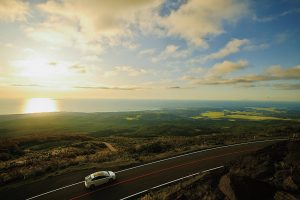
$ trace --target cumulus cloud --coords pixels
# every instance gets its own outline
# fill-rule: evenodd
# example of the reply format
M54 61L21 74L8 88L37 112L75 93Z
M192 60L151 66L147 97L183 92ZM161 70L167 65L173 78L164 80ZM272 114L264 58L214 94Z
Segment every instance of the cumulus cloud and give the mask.
M145 0L126 0L120 1L116 0L106 1L93 0L85 1L79 0L59 1L55 1L51 0L39 5L39 8L43 11L52 15L58 16L72 21L76 22L78 26L84 30L82 31L90 32L90 34L97 33L115 34L117 32L122 32L127 30L122 30L124 24L128 25L134 21L141 10L146 9L150 7L156 6L159 1Z
M81 41L85 44L98 43L110 45L118 45L120 44L130 49L136 49L137 45L128 40L124 40L124 37L130 37L134 34L129 26L137 22L137 17L145 10L151 10L152 7L156 7L160 1L156 0L155 1L147 0L126 0L120 1L116 0L106 1L91 0L87 1L76 0L62 1L49 0L48 2L42 3L37 6L39 10L47 16L46 20L42 23L32 28L31 34L37 33L36 34L39 38L46 39L50 36L53 38L60 40L61 37L63 41L71 42L75 40Z
M243 69L248 66L248 62L245 60L240 60L236 62L231 62L226 60L221 63L218 63L213 66L208 72L208 75L211 76L218 76L228 74L233 72L239 70Z
M80 50L84 53L88 53L99 54L103 52L103 48L100 43L93 38L88 37L78 30L78 28L72 22L57 18L53 18L32 26L26 28L25 30L26 34L35 40L43 42L47 42L52 45L59 48L64 47L74 47Z
M208 45L205 38L209 36L215 36L220 34L224 32L223 26L223 22L227 22L232 23L237 21L241 16L245 15L248 11L248 7L245 1L227 0L221 1L217 0L203 1L195 0L191 0L182 5L178 10L174 11L168 16L162 19L161 23L166 29L168 34L174 36L178 36L188 41L193 44L198 46L207 47Z
M147 73L147 70L141 68L137 68L130 66L117 66L113 68L114 69L105 73L104 74L105 77L109 77L116 76L120 74L126 74L126 75L134 77L134 76L138 76L143 75Z
M48 0L37 5L38 9L44 17L41 23L31 25L26 30L29 36L38 40L44 40L59 45L74 46L86 51L99 53L107 45L109 46L120 45L130 49L136 49L138 45L133 42L133 36L140 33L145 34L158 34L163 37L164 36L180 37L185 40L190 44L207 47L206 37L215 36L224 32L223 27L223 22L236 22L239 18L247 13L248 7L244 1L232 0L221 1L217 0L206 1L190 0L183 4L177 9L173 10L167 15L161 16L159 10L163 4L163 0L113 0L107 1L91 0L87 1L75 0L63 0L59 1L53 0Z
M25 21L27 18L29 14L29 4L21 0L1 0L0 3L0 21L12 22L17 21Z

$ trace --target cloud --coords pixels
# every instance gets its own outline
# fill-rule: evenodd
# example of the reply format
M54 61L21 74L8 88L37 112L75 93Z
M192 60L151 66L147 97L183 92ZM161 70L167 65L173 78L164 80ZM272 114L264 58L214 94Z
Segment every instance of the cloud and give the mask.
M277 44L281 44L287 41L291 36L291 34L287 32L282 32L284 33L279 33L275 35L274 39Z
M142 89L144 88L134 87L114 87L98 86L76 86L72 88L83 89L90 89L105 90L135 90Z
M203 58L204 61L210 60L223 58L229 55L236 53L240 51L242 46L244 46L250 43L248 39L232 39L221 49L217 52L210 54Z
M42 85L37 84L12 84L9 86L20 87L47 87Z
M283 17L287 15L289 15L300 12L300 11L299 7L298 9L293 9L282 12L280 14L269 16L258 17L257 15L253 15L252 20L259 22L269 22L277 19L281 17Z
M268 68L264 74L256 75L249 75L245 76L231 77L215 76L207 75L203 77L183 76L182 79L191 82L195 84L206 85L229 85L251 83L264 82L268 81L289 80L299 80L300 78L300 65L299 65L291 67L285 69L279 66L272 66ZM221 66L222 71L226 73L231 71L233 69L238 69L236 68L226 68L226 66L223 70Z
M162 0L115 0L105 1L91 0L87 1L75 0L63 0L59 1L50 0L40 3L36 6L43 16L41 23L30 24L26 29L27 34L36 40L47 41L55 45L76 47L85 52L101 53L106 46L115 46L119 45L131 49L136 49L139 45L133 42L135 34L154 34L162 37L166 36L179 37L185 40L190 44L205 47L209 46L206 41L207 37L215 36L224 32L223 26L224 22L229 23L234 23L248 11L248 6L245 1L233 0L228 0L222 1L216 0L206 1L190 0L173 10L167 15L161 16L160 9L164 4Z
M257 50L265 49L269 47L269 45L265 43L257 44L252 42L248 39L239 39L235 38L233 39L232 39L222 48L216 52L198 58L194 58L189 61L192 63L204 63L210 60L220 59L239 52L242 50L252 51Z
M55 46L57 48L66 47L70 47L78 49L87 54L99 54L103 52L103 47L100 43L96 41L96 38L90 38L80 31L78 29L74 24L69 21L64 20L59 18L50 19L35 25L25 28L25 33L34 40L43 42L47 42L51 45Z
M256 44L250 44L252 43L249 44L243 48L246 50L249 51L261 50L269 48L270 45L266 43Z
M221 63L218 63L216 64L209 70L207 75L210 76L219 76L231 73L236 71L239 70L243 69L248 66L248 62L244 60L240 60L236 62L226 61L226 60Z
M86 71L87 71L85 66L79 64L75 64L73 65L72 65L69 67L70 69L75 71L79 73L86 73Z
M193 74L199 74L200 72L200 74L205 72L205 71L204 67L194 67L190 69L190 72Z
M116 76L120 74L126 74L128 76L133 76L131 77L143 75L147 73L148 71L144 69L140 68L136 68L131 66L117 66L113 68L114 69L105 73L104 74L105 77L109 77Z
M190 43L198 46L207 47L208 45L205 38L218 35L224 32L223 25L224 22L233 23L239 20L243 16L248 13L248 6L245 1L233 0L227 0L221 1L217 0L203 1L195 0L191 0L181 6L178 10L172 12L169 16L162 18L161 24L166 30L168 35L174 36L178 36L184 39Z
M286 83L282 83L280 84L274 84L273 87L277 89L284 90L300 90L300 84L292 84Z
M155 49L153 48L149 49L141 50L139 53L140 56L147 55L153 55L155 53Z
M241 84L252 83L262 81L273 80L273 79L267 76L249 76L229 78L224 78L210 77L198 78L187 76L185 76L181 79L189 81L195 84L206 85L228 85Z
M47 63L52 66L56 66L58 63L54 61L49 62Z
M182 87L178 86L172 86L170 87L166 88L168 89L182 89Z
M187 56L189 52L187 51L189 50L179 50L179 46L171 44L172 45L167 45L163 51L157 56L152 58L152 62L158 62L160 60L165 60L169 58L169 57L176 58L183 58Z
M60 1L50 0L37 5L38 10L45 16L45 20L40 23L30 27L26 30L29 36L35 39L47 41L56 44L54 45L74 46L83 50L98 53L106 46L113 46L120 45L130 49L135 49L139 46L132 41L132 36L136 33L132 30L132 26L137 24L139 16L140 16L145 12L151 12L152 8L156 7L160 4L160 0L124 0L120 1L116 0L105 1L91 0L87 1L75 0L64 0Z
M129 0L117 1L119 0L103 1L96 0L82 1L83 0L55 1L51 0L39 5L39 9L45 12L58 17L67 19L76 23L82 30L91 34L97 33L114 34L122 33L127 30L122 30L123 26L127 26L135 20L136 16L142 9L150 7L157 5L157 1L145 0Z
M145 88L137 87L117 87L113 86L115 87L99 86L75 86L71 88L80 89L88 89L105 90L136 90L143 89ZM32 84L12 84L9 86L20 87L38 87L47 88L52 87L48 85Z
M268 72L269 76L280 79L300 79L300 65L295 66L290 68L285 69L283 68L279 65L276 65L272 66L267 69L267 74Z
M170 86L172 87L167 87L164 89L175 90L180 90L189 89L193 89L193 87L189 87L175 86Z
M19 21L26 21L26 20L29 15L29 4L21 0L1 0L0 3L0 21L10 22Z

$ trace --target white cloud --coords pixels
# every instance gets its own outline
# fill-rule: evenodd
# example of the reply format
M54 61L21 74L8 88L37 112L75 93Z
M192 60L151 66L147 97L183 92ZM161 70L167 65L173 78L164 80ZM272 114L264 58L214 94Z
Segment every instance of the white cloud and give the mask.
M87 52L100 52L107 46L113 46L120 45L130 49L136 49L139 45L134 43L133 35L140 34L158 34L161 36L171 36L180 37L194 45L207 46L206 37L218 35L224 32L223 27L223 22L235 22L247 12L247 3L236 0L227 0L221 1L217 0L205 1L191 0L182 5L179 9L173 11L167 16L159 16L159 9L162 4L163 0L113 0L107 1L91 0L87 1L75 0L63 0L59 1L49 0L37 5L38 10L44 15L43 22L29 26L26 31L32 38L50 42L56 45L70 46L75 47Z
M220 59L235 53L238 53L241 49L242 47L246 47L250 45L250 41L247 39L235 39L237 38L230 40L225 46L218 51L201 57L192 59L190 62L193 63L204 63L207 61L216 59ZM247 50L253 50L258 47L252 45L252 48Z
M1 0L0 3L0 21L14 22L15 21L25 21L27 18L29 14L29 4L21 0Z
M240 60L236 62L226 61L226 60L221 63L218 63L213 66L208 72L208 75L211 76L219 76L231 73L236 71L239 70L243 69L248 66L248 62L244 60Z
M204 56L204 60L210 60L223 58L234 53L235 53L239 52L241 47L245 45L249 44L249 40L245 39L233 39L227 43L224 47L217 52L211 54L205 57Z
M80 50L84 53L94 53L98 54L102 52L103 48L100 43L91 38L87 37L82 33L78 31L78 29L72 22L65 20L57 18L52 18L37 25L25 28L25 33L35 40L43 42L47 42L59 48L64 47L74 47Z
M135 49L139 46L132 41L132 36L135 34L132 30L131 25L137 23L137 19L144 10L151 10L152 8L157 6L160 1L142 0L125 0L121 1L115 0L108 1L88 0L90 1L73 0L65 1L67 0L58 1L50 0L37 6L41 13L45 15L47 19L42 22L27 29L27 33L35 39L44 40L56 44L54 45L74 46L83 50L98 52L106 46L113 46L120 45L130 49Z
M202 1L196 0L191 0L184 4L176 11L173 11L170 15L162 19L161 23L166 30L168 34L174 36L178 36L184 39L193 44L198 46L207 47L208 45L205 38L209 36L215 36L220 34L224 32L223 26L223 22L236 22L241 16L245 15L248 11L247 5L245 1L233 0L225 0L221 1L217 0Z

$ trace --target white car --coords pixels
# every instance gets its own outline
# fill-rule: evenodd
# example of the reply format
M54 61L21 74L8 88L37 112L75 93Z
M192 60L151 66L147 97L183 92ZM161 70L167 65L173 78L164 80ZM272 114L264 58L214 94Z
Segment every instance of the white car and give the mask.
M110 171L100 171L90 174L90 175L85 177L85 187L89 189L93 189L97 186L116 180L116 176L114 172Z

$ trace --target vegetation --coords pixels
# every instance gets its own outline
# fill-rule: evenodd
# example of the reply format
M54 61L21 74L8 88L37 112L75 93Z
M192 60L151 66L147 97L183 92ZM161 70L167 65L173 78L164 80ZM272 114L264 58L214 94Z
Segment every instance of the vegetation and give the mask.
M254 111L236 111L224 110L223 112L209 111L202 113L198 116L194 116L191 118L196 119L201 119L205 118L214 119L232 119L251 120L291 120L288 118L283 118L272 116L267 116L260 112ZM273 108L255 108L256 110L261 111L268 111L276 113L281 113L281 111L278 111Z
M265 109L241 108L232 110L221 108L198 108L196 109L187 109L133 112L105 113L47 113L20 115L0 115L0 172L0 185L8 185L12 183L22 182L60 173L64 171L78 170L96 167L101 168L121 168L162 158L184 152L215 146L253 140L266 139L272 137L293 137L300 133L299 110L287 110L280 112L276 112L271 109ZM105 145L108 143L119 151L112 151Z

